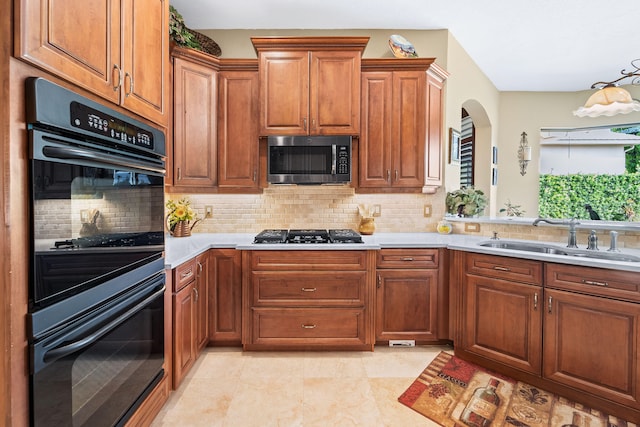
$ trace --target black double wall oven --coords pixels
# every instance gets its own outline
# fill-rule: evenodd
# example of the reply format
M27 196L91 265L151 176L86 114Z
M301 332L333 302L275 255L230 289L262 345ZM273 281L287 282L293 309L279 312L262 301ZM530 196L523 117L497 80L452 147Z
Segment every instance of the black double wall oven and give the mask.
M31 78L26 81L28 131L30 148L31 234L28 328L30 339L30 417L33 426L106 426L123 425L164 375L164 208L165 140L162 131L104 106L41 78Z

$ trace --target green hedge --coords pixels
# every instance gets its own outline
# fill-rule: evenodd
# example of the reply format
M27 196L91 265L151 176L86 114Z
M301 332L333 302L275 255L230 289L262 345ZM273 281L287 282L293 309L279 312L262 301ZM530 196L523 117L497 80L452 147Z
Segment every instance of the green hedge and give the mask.
M584 209L585 204L590 204L599 215L602 220L633 221L640 219L640 172L618 175L540 175L539 206L539 217L589 219L589 213Z

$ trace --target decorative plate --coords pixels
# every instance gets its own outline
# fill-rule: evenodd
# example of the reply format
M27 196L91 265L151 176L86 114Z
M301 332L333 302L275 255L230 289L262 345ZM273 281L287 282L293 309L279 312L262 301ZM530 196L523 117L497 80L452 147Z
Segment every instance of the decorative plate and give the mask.
M418 57L414 47L411 42L410 42L402 36L398 35L391 35L389 38L389 45L395 57L399 58L403 58Z

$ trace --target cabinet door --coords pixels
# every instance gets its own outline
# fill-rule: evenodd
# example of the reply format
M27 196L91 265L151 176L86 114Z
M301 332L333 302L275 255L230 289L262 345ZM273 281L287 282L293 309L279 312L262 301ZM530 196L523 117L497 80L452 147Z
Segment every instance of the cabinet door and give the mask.
M392 161L393 167L391 181L393 187L412 187L421 189L424 184L425 128L426 114L425 91L426 74L422 72L405 71L405 72L393 72L393 95L392 108L393 112L392 131Z
M360 52L348 51L315 51L310 53L310 77L309 114L310 118L309 133L316 135L340 135L359 134L360 125Z
M169 55L169 38L167 29L169 24L169 0L122 0L123 13L122 74L123 84L121 97L123 106L140 115L161 124L167 124L167 102Z
M118 91L121 41L120 0L71 0L54 2L46 0L20 0L20 9L18 49L20 57L35 65L101 96L115 103L119 102L120 95Z
M544 377L577 389L592 393L606 399L636 408L640 408L640 362L638 358L638 338L640 334L640 312L638 304L556 290L545 289L544 347Z
M442 90L445 82L428 73L427 78L426 90L427 104L428 109L427 113L426 150L426 185L435 191L434 187L439 187L442 183L442 160L441 156L443 143L442 142Z
M307 51L282 52L278 51L260 52L260 135L299 135L308 133L309 95L309 55Z
M467 274L463 294L463 330L461 347L467 351L497 361L524 371L539 375L541 371L542 334L542 287L527 285L494 278L476 276Z
M438 279L438 270L378 270L376 297L376 340L407 339L419 341L437 341Z
M173 387L177 388L184 377L195 361L196 353L195 342L193 338L194 323L195 319L194 294L194 281L173 295L173 328L174 334L173 353Z
M195 346L198 354L208 343L208 291L209 269L209 259L208 252L206 252L196 257L197 273L196 282L194 286L195 295L194 306L194 334Z
M209 283L209 339L212 344L240 344L241 340L242 280L241 252L234 249L222 249L218 250L210 250Z
M359 187L370 188L386 187L390 185L391 173L391 154L392 132L391 125L392 107L391 103L392 95L392 73L386 72L364 72L361 77L362 84L361 117L362 127L359 143Z
M184 186L213 187L216 183L216 94L217 78L216 71L206 66L190 62L179 58L174 58L174 186Z
M259 127L257 122L258 114L258 98L259 94L258 73L251 71L224 71L219 74L218 97L218 138L217 142L218 156L218 188L243 188L258 189L258 145Z

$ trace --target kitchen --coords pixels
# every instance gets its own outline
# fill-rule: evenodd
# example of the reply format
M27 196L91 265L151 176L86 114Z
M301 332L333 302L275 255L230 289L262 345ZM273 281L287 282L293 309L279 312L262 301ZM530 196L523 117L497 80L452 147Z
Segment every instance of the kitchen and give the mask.
M194 230L198 232L245 232L249 230L254 234L262 229L275 227L290 228L327 227L325 218L331 218L331 228L355 228L358 219L356 206L361 203L382 205L381 216L376 219L377 232L434 231L436 223L444 213L444 193L441 188L434 196L386 194L355 194L349 189L330 189L324 188L285 188L267 189L262 196L253 194L206 195L169 191L171 198L189 194L196 205L214 207L213 218L205 220ZM3 176L4 206L5 224L11 224L7 235L2 236L2 244L9 258L4 260L5 283L26 283L28 274L26 264L28 243L19 237L29 234L26 224L21 225L20 218L27 218L26 203L7 203L24 198L25 156L22 146L24 125L20 124L23 94L20 84L13 84L25 75L50 75L34 69L16 58L3 58L3 75L11 76L10 85L3 87L4 99L13 100L2 107L5 141L13 141L7 148L10 161L5 160L9 174ZM4 394L8 400L3 401L3 408L16 425L20 425L26 411L24 397L27 393L23 374L25 361L19 356L24 351L26 338L22 336L22 323L11 319L21 319L25 316L21 306L26 299L22 289L12 286L3 297L3 305L14 307L4 314L11 318L2 324L11 325L11 330L3 330L5 342L10 342L14 354L4 359L5 373L10 372L12 380L6 383L11 390ZM456 72L454 57L446 52L447 31L440 31L425 36L444 43L429 43L415 33L408 31L402 33L415 43L421 56L443 58L441 65L452 75L447 81L446 123L453 123L462 100L470 98L486 99L486 96L475 96L481 89L454 84L462 73ZM372 31L368 47L377 49L371 56L386 56L388 31ZM521 119L510 121L510 109L503 106L505 118L518 130L517 136L523 128L535 135L536 124L523 124ZM581 93L567 95L567 110L582 102L587 95ZM543 231L551 233L548 240L561 241L565 231ZM8 16L3 40L11 40L11 24ZM247 33L239 38L254 56ZM292 201L301 195L313 201L306 205ZM509 225L500 224L500 236L509 236ZM424 211L425 205L431 205L432 217L425 220ZM232 45L216 35L215 39L226 49ZM513 132L507 132L500 140L511 141ZM482 231L488 235L494 228L483 224ZM456 232L463 232L464 223L455 223ZM492 117L498 117L496 105L489 109ZM463 51L453 40L449 49ZM443 177L454 167L445 163ZM531 175L519 182L523 186L528 186ZM502 158L508 158L507 150L505 146L501 153ZM631 234L628 245L632 245L635 237ZM321 208L315 213L308 205ZM545 118L544 125L554 125ZM493 104L483 101L485 108ZM273 214L273 209L279 212L278 217ZM145 89L138 84L135 89ZM316 32L304 32L306 36Z

